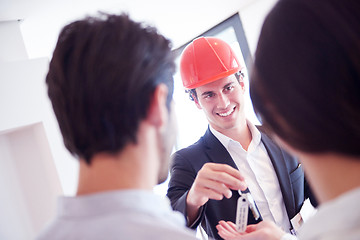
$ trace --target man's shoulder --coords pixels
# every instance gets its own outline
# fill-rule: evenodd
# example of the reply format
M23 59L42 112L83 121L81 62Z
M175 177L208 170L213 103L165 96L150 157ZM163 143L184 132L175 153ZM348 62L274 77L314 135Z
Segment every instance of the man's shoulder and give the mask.
M176 151L172 156L174 157L178 156L182 156L186 157L187 156L193 156L201 153L204 152L205 145L204 144L204 140L202 136L198 141L186 147Z
M268 129L261 125L255 125L256 128L260 131L261 135L265 135L272 140L271 135Z
M102 238L109 239L119 239L119 235L124 239L153 239L192 240L196 240L196 236L195 232L179 224L177 225L172 222L170 218L155 218L151 223L149 220L149 215L145 214L143 218L138 217L129 221L124 221L122 217L118 217L118 221L102 222L97 219L82 222L76 221L56 221L48 228L43 230L36 238L36 240L61 239L86 239L93 240ZM94 223L103 227L94 227ZM142 231L138 231L138 229L142 229Z
M171 159L172 157L172 165L174 166L178 165L191 167L192 168L198 170L207 162L209 161L209 154L208 150L214 147L212 143L211 144L212 139L208 139L213 137L214 136L209 136L209 131L207 131L204 136L201 137L198 141L187 147L181 149L172 154Z
M281 152L283 157L287 160L293 161L297 162L297 159L287 152L286 150L279 146L273 138L273 136L269 131L268 129L260 125L256 125L261 134L261 138L263 143L267 149L268 150L270 149L268 148L275 149Z
M269 131L269 130L261 125L256 125L256 127L259 131L261 135L261 139L263 143L267 146L268 145L272 147L278 148L279 150L283 151L283 150L276 142L273 138L273 136Z
M222 145L221 144L219 140L213 135L209 129L207 129L207 131L205 133L199 140L192 144L186 147L176 151L174 154L181 155L191 155L199 153L203 153L209 148L217 148Z

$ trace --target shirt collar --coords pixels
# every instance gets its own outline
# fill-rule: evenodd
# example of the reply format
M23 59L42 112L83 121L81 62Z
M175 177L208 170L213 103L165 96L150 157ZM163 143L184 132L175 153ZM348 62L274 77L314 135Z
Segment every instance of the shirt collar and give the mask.
M247 124L252 135L252 141L255 146L258 146L256 145L260 144L261 138L261 134L257 127L251 122L248 120L247 119Z
M211 132L221 143L227 150L230 142L230 141L234 141L232 139L221 133L216 130L210 125L209 124L209 128Z
M168 198L164 198L154 193L150 190L128 189L130 190L120 190L108 191L72 197L65 196L59 197L58 206L58 213L61 217L74 216L78 216L102 214L105 212L124 211L141 211L145 213L157 215L166 214L170 211L172 212L171 206Z
M247 125L251 133L252 137L252 144L255 146L259 145L261 140L261 134L260 132L252 122L247 119L247 121L246 119ZM221 143L227 150L228 148L230 143L233 142L237 142L223 134L214 129L210 124L209 127L209 128L211 132Z

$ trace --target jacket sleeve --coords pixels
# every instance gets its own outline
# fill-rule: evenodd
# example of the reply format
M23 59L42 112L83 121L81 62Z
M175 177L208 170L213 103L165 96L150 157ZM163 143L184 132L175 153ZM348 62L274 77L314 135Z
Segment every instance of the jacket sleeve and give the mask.
M204 218L204 213L205 205L200 209L200 213L198 217L194 223L189 226L186 210L186 198L189 191L196 177L197 172L191 164L189 160L178 152L173 154L172 159L173 163L170 172L170 179L167 193L167 197L170 199L171 205L173 209L182 213L186 219L188 226L195 229Z

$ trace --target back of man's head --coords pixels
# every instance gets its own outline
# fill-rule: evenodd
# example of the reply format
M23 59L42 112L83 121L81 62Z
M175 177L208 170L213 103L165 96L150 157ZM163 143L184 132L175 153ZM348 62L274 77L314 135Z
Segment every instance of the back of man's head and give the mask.
M173 91L173 74L175 69L169 41L157 32L155 28L149 27L133 21L126 15L114 15L100 14L100 17L88 17L65 26L61 32L51 61L46 79L49 94L64 140L65 145L71 153L78 157L83 158L90 164L91 158L98 152L118 153L128 143L137 143L136 135L140 121L145 118L153 92L160 83L164 83L168 88L167 105L169 109Z

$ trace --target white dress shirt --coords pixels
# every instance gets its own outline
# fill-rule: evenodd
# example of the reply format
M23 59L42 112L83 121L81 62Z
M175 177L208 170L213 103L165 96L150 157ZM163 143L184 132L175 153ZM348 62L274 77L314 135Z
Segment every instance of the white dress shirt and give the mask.
M210 130L227 150L241 173L244 177L250 191L263 218L263 219L273 221L285 231L290 232L290 223L284 203L278 179L273 166L264 145L261 141L261 133L250 121L246 121L252 136L252 139L246 152L239 142L233 140L217 131L210 126Z
M302 227L299 231L298 235L298 239L303 240L358 240L360 239L360 212L359 208L360 196L360 187L359 187L344 194L329 202L320 205L316 214L309 219Z
M196 236L195 232L185 227L185 221L184 217L181 213L173 211L167 198L163 198L149 191L137 190L119 190L74 197L60 197L58 203L58 212L56 217L48 227L39 235L37 239L50 239L54 240L61 239L73 240L82 239L131 239L138 240L142 239L181 240L196 240Z

